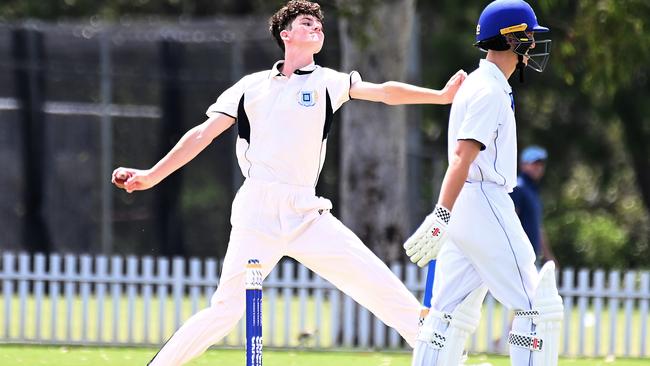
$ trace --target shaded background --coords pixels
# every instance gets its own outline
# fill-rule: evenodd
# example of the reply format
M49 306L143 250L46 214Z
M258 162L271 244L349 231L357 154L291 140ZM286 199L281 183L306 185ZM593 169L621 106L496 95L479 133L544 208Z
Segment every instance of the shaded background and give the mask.
M204 111L222 91L245 74L268 68L282 55L265 28L267 18L283 1L104 1L100 7L93 1L19 1L0 3L0 205L0 249L12 251L139 254L223 257L228 240L230 203L242 179L234 157L234 128L225 132L196 159L153 190L130 195L106 185L114 166L149 167L167 152L185 131L204 120ZM644 0L561 1L531 1L541 23L552 28L553 48L550 63L543 75L528 71L526 84L511 80L517 96L519 147L534 143L548 148L549 160L542 190L545 204L545 224L550 243L562 266L615 268L650 267L650 123L648 74L650 5ZM482 54L472 46L476 19L487 1L449 1L385 2L362 0L321 3L325 9L327 42L316 62L332 68L340 68L342 37L379 42L363 31L340 34L339 21L365 24L363 14L378 6L414 6L414 25L394 32L412 32L404 80L437 88L457 69L473 70ZM446 127L448 107L411 107L406 107L407 172L408 212L402 214L411 230L432 207L446 166ZM336 211L355 202L339 202L340 182L349 177L340 167L342 146L350 143L340 127L347 122L338 113L318 191L333 200ZM343 218L384 260L400 259L403 232L379 242ZM344 109L364 108L364 102L351 102ZM388 51L382 61L397 57ZM390 189L392 182L388 178L383 184Z

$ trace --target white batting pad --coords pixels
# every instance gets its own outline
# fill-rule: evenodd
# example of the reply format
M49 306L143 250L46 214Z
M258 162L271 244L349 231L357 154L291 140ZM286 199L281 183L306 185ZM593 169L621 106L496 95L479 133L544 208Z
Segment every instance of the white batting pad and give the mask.
M532 304L533 309L529 311L515 311L515 318L531 318L535 327L535 331L530 334L515 332L511 332L509 336L508 343L513 346L529 349L532 353L533 366L557 366L558 362L559 344L559 340L563 317L563 306L562 299L558 293L555 276L555 266L553 262L549 260L542 268L540 272L540 280Z
M431 309L426 316L419 330L416 340L416 344L413 351L412 366L434 365L438 351L444 347L445 343L445 336L442 330L451 319L451 314L439 312Z
M483 285L471 292L456 308L451 314L432 311L426 317L418 335L412 359L412 366L457 366L462 362L464 346L469 335L475 331L480 319L482 302L487 292L487 287ZM449 323L447 329L442 332L444 323Z
M462 362L464 346L469 336L475 331L480 321L482 304L487 292L487 286L482 285L470 293L458 306L452 313L452 317L449 328L446 333L446 344L443 350L441 350L437 362L437 366L457 366Z

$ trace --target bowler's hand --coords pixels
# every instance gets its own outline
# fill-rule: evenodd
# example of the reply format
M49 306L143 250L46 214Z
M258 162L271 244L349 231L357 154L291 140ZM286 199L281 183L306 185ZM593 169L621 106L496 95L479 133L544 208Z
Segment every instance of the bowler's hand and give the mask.
M408 238L403 247L412 262L417 264L418 266L423 267L430 261L436 258L441 248L445 241L447 231L447 227L450 219L450 211L442 206L436 205L434 211L426 217L424 221L412 236Z
M448 81L445 86L441 91L443 96L444 102L443 104L447 104L452 103L455 96L457 92L461 85L464 81L467 76L467 73L461 69L454 74Z
M158 183L151 176L148 170L143 170L120 167L113 171L111 180L117 187L125 190L129 193L136 191L149 189Z

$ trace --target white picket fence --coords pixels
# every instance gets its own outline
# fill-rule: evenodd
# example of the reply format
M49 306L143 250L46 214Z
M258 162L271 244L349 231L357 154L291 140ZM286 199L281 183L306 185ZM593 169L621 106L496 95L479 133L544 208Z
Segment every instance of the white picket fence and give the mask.
M0 263L0 343L17 343L150 346L163 343L185 319L207 305L218 282L219 261L212 259L197 259L136 257L72 255L38 255L3 253ZM406 349L406 345L395 331L387 327L366 310L318 276L291 260L283 260L264 282L264 342L266 347L358 348L363 349ZM638 357L648 357L648 308L650 301L650 271L612 272L565 269L561 274L560 292L565 301L565 320L561 343L562 354L576 356L616 355ZM470 351L475 352L502 353L507 351L505 340L511 317L489 294L485 301L481 325L470 341ZM413 265L393 264L391 268L417 296L422 297L426 272ZM244 325L242 321L233 332L217 346L241 346L244 342Z

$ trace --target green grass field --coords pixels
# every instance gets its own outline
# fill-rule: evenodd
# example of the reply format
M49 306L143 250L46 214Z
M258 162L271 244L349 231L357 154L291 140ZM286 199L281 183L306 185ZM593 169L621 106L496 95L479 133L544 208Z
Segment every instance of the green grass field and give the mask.
M121 365L119 366L145 365L155 353L156 349L138 348L109 348L20 346L1 345L0 350L0 365L5 366L108 366ZM274 351L264 350L264 366L298 366L302 365L319 366L410 366L410 353L370 352L310 352L288 351ZM241 349L231 350L211 350L187 365L190 366L241 366L245 364L244 353ZM636 366L649 365L650 359L572 359L562 358L558 364L576 366L597 366L604 365ZM477 355L472 357L467 361L466 365L487 366L504 366L509 365L509 361L506 357Z

